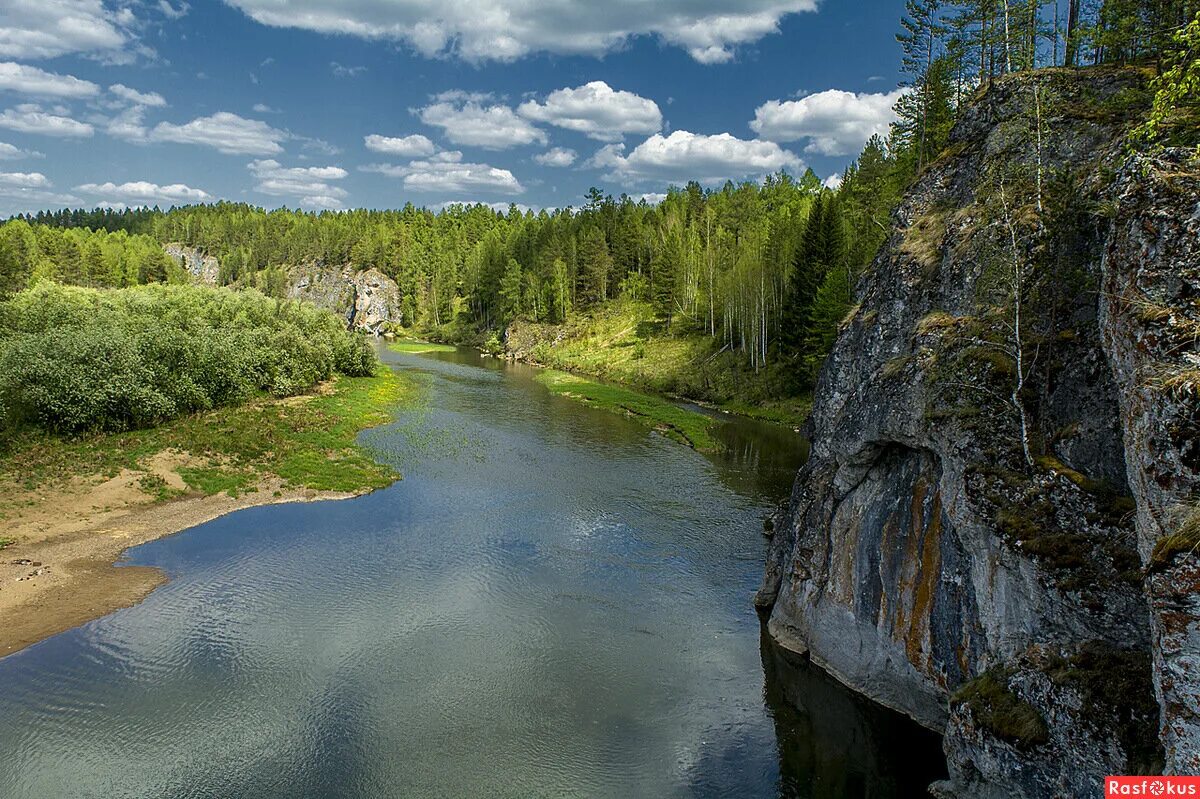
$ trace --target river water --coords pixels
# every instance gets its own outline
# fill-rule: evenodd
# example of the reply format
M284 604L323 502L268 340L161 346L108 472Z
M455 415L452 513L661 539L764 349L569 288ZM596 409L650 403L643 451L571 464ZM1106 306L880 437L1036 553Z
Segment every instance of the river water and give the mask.
M707 458L625 419L552 395L533 379L533 369L460 353L382 356L424 383L425 402L390 425L363 433L363 441L406 476L391 488L355 500L248 509L129 551L130 562L165 569L172 581L141 603L0 660L0 797L492 797L917 797L942 768L936 737L851 695L815 670L791 663L761 638L751 601L765 558L762 519L787 492L806 451L798 435L741 419L720 428L728 452Z

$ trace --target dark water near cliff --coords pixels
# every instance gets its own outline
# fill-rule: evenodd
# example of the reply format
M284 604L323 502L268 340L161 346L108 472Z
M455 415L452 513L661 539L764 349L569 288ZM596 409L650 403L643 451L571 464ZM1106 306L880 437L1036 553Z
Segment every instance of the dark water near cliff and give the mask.
M763 644L751 601L765 553L760 520L787 491L804 453L796 435L743 420L723 428L730 454L710 460L618 417L552 396L531 378L532 370L460 354L385 357L425 381L429 405L363 437L407 478L385 491L353 501L250 509L130 551L132 562L162 567L173 580L144 602L0 661L0 797L676 797L917 797L940 767L936 739L855 697Z

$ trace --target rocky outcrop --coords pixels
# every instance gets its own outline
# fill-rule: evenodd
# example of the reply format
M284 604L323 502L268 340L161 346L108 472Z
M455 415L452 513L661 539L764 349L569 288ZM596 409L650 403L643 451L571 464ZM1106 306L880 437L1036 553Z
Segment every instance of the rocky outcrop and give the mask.
M376 334L384 332L385 325L402 322L399 291L395 282L376 269L360 271L348 266L338 269L317 265L289 268L287 293L290 298L305 300L334 311L345 318L349 327Z
M1103 339L1119 388L1130 485L1136 501L1137 546L1149 572L1146 585L1151 611L1156 687L1162 710L1162 735L1168 773L1200 774L1200 559L1195 555L1200 542L1200 168L1177 153L1130 163L1122 173L1114 224L1103 261L1100 299Z
M1193 509L1198 443L1195 385L1173 377L1168 393L1145 381L1146 365L1172 359L1174 374L1195 374L1196 346L1196 187L1175 175L1174 194L1143 185L1132 170L1116 177L1108 166L1123 161L1122 138L1138 108L1142 75L1132 71L1046 72L1000 80L963 113L945 155L925 169L896 212L894 231L857 289L859 305L847 320L819 379L812 419L812 457L798 477L789 509L776 532L758 603L769 614L768 629L781 646L805 654L850 687L945 734L950 779L936 787L940 797L1098 797L1105 773L1145 773L1166 768L1195 774L1198 667L1195 558L1180 554L1159 565L1152 554ZM1145 313L1145 295L1163 306L1141 329L1123 317ZM1165 341L1162 330L1168 319L1192 334ZM1191 259L1190 279L1177 265Z
M219 259L204 254L198 249L175 243L170 243L163 246L165 254L186 270L196 281L208 285L217 285L219 281Z
M345 319L349 328L376 334L382 333L389 324L402 324L400 293L396 283L377 269L360 270L351 265L336 267L316 263L284 268L285 292L288 298L307 301L332 311ZM173 243L164 245L164 252L187 271L197 282L216 286L221 280L219 260L195 248Z

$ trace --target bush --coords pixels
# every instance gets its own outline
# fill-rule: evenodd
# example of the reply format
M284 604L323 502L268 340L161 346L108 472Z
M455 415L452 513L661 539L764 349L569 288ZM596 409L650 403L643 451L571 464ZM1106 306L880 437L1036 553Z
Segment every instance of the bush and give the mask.
M352 376L372 375L377 363L373 350L360 334L347 332L338 317L310 305L270 299L255 291L238 292L195 286L152 286L113 290L71 288L44 282L0 304L0 429L28 423L61 433L100 429L114 431L150 426L183 414L241 402L262 391L282 397L301 393L338 372Z

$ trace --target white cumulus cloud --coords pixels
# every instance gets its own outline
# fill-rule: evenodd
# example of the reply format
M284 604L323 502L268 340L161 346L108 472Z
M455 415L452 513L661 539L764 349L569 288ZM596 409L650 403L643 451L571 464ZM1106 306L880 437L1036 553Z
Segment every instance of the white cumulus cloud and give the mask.
M626 45L633 37L650 36L683 49L701 63L717 63L733 59L737 46L751 43L778 31L780 21L789 14L816 11L817 0L618 0L607 2L592 0L313 0L225 0L264 25L403 42L426 57L450 55L471 61L512 60L536 52L598 56Z
M604 146L589 162L591 166L610 170L609 179L621 181L675 181L694 180L710 184L726 180L766 174L783 169L800 170L804 163L793 153L772 142L757 140L743 140L726 133L711 135L696 134L686 131L674 131L667 137L656 133L626 155L623 145L616 144Z
M26 158L36 158L43 157L41 153L23 150L7 142L0 142L0 160L14 160Z
M62 137L87 138L94 134L94 126L76 120L57 112L57 109L48 111L35 104L22 104L0 113L0 127L23 133Z
M148 92L144 93L121 84L115 84L108 87L111 94L132 105L154 107L161 107L166 106L166 99L156 92Z
M437 191L449 193L471 194L477 192L490 192L508 195L523 194L524 188L511 171L486 164L463 162L462 153L457 151L449 151L440 153L427 159L415 160L405 166L386 164L374 164L363 167L364 171L373 172L396 178L401 178L406 189L417 191Z
M518 112L527 118L584 134L593 139L610 142L621 141L626 133L647 135L660 131L662 127L662 116L660 108L654 101L630 92L614 90L604 81L594 81L575 88L563 88L550 93L544 103L529 101L519 105Z
M51 186L50 182L43 173L0 172L0 183L6 187L25 188L46 188Z
M855 93L838 90L828 90L793 101L772 100L758 107L750 127L764 139L779 142L805 141L805 152L829 156L857 154L872 135L887 135L889 126L896 118L893 107L906 90L900 89L886 94Z
M225 154L248 155L273 155L283 152L282 142L290 137L286 132L273 128L262 121L246 119L229 112L218 112L206 117L200 117L181 125L164 122L160 123L151 130L148 138L152 141L190 144L211 147Z
M0 62L0 90L15 92L39 96L72 99L87 98L95 96L99 91L99 86L94 83L71 76L49 72L33 66L11 62Z
M75 187L75 191L104 198L104 203L111 207L165 203L191 203L202 202L211 199L211 195L204 191L181 183L162 185L147 181L135 181L118 184L112 182L83 184Z
M53 58L67 54L78 53L114 61L129 60L124 51L136 38L129 32L138 22L127 6L107 5L101 0L3 0L3 22L0 26L0 56L25 59Z
M336 166L312 167L285 167L274 159L252 161L247 167L256 180L255 190L268 196L296 198L302 205L323 208L341 208L348 193L340 187L332 185L330 181L339 181L348 176L346 170Z
M377 134L370 134L364 138L364 144L366 148L375 152L402 157L414 157L432 155L436 149L434 143L428 138L419 134L415 134L403 137L389 137Z
M548 141L545 133L520 116L512 109L503 105L484 105L472 99L462 103L452 100L439 101L414 111L424 124L443 129L446 139L455 144L482 147L486 149L499 150L536 143L544 144Z
M577 155L575 151L568 148L556 147L542 153L534 156L533 160L537 163L543 166L564 168L570 166L575 162Z

